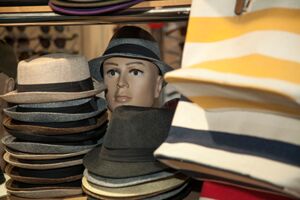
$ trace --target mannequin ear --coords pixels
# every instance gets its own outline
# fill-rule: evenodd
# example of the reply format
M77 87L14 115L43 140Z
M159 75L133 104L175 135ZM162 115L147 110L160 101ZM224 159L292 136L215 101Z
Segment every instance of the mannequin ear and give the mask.
M163 76L158 76L156 80L155 94L155 98L158 98L160 95L162 89L163 83Z
M13 78L9 78L6 82L6 88L4 90L5 94L6 93L13 91L15 86L15 82Z

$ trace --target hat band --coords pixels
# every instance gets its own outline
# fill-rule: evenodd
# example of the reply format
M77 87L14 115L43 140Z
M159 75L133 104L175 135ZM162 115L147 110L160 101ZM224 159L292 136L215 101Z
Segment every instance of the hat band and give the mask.
M93 90L94 89L93 84L91 77L88 77L90 78L84 80L72 82L59 83L39 84L32 84L34 85L28 84L24 85L20 84L17 84L17 88L18 92L64 92L80 92L84 91Z
M146 57L158 60L160 60L159 56L158 56L153 52L145 47L139 45L131 44L120 44L122 45L115 46L106 50L103 55L116 54L122 54L124 55L129 54L134 54L134 55Z
M70 114L83 113L93 112L97 110L96 108L95 110L95 100L93 99L81 105L80 105L64 107L48 108L41 108L25 107L17 106L16 111L17 112L42 112L59 113L66 113Z
M109 149L103 146L102 145L100 153L100 157L105 160L111 161L122 162L151 162L155 161L155 159L153 155L155 148L151 149L144 149L146 148L140 149Z

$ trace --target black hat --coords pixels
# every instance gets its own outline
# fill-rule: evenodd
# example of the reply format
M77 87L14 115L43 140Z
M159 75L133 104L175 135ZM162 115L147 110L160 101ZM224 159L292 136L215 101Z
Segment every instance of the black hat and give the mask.
M105 135L103 145L94 149L85 156L83 161L86 168L91 172L99 176L115 178L123 178L139 176L161 171L167 168L166 166L156 161L153 155L154 150L162 144L166 138L169 130L174 112L170 110L158 108L127 106L121 106L116 108L112 115L112 118Z

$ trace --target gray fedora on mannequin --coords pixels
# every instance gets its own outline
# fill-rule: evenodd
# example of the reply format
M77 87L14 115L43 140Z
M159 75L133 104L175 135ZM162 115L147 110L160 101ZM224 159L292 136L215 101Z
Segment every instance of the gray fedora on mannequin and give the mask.
M17 80L17 89L13 91L0 96L2 98L8 102L21 104L24 103L41 103L72 100L84 98L93 96L105 90L104 84L92 80L87 62L84 56L61 53L49 54L33 59L24 60L18 63Z
M161 74L163 75L167 72L172 70L172 68L161 60L160 49L156 41L151 34L141 28L133 26L124 26L116 32L110 41L103 55L89 61L90 70L93 77L98 80L103 80L102 71L102 66L104 61L109 58L114 57L125 57L142 59L147 60L155 64L158 68Z

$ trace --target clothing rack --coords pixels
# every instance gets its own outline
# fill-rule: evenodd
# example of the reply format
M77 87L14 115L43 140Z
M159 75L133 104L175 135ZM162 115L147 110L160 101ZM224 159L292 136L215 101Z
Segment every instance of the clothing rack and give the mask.
M190 10L191 0L152 0L142 2L124 11L118 13L99 16L75 16L61 15L53 12L49 6L29 6L7 7L0 7L0 26L19 26L42 25L82 25L122 23L132 23L151 22L174 21L183 21L188 19Z

